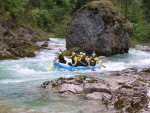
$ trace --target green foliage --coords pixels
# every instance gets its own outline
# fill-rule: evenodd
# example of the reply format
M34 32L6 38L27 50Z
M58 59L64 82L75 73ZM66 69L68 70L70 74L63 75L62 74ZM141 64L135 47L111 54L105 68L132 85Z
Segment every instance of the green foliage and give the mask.
M148 22L150 23L150 0L142 0L144 12L145 18L147 21Z
M135 24L134 38L138 40L144 42L142 41L148 42L146 41L150 41L150 25L143 23L137 23L139 24Z
M5 0L7 1L3 1L1 4L2 7L1 8L2 13L3 17L0 19L2 19L9 23L10 24L16 22L16 23L20 23L24 18L25 6L24 8L25 4L26 6L27 0Z
M15 27L22 24L28 25L36 28L40 28L47 32L51 33L49 34L55 34L55 36L64 37L65 37L65 29L69 21L77 0L0 0L0 14L2 14L2 16L0 19L0 21L4 21L5 22L12 27L16 28Z
M65 37L65 35L66 27L71 18L72 14L79 9L84 5L89 2L93 1L97 1L102 2L107 4L104 5L110 6L109 10L117 10L113 8L109 5L109 1L111 1L113 2L115 6L119 9L120 15L128 16L126 17L132 22L134 26L134 30L133 39L135 39L141 41L150 41L150 4L150 0L110 0L108 1L104 0L0 0L0 21L3 21L12 28L16 28L18 26L22 24L37 28L39 28L49 33L58 37ZM90 8L95 8L99 10L97 2L93 2L93 3ZM130 24L126 25L128 26L124 26L129 29Z
M124 15L125 9L125 1L128 1L127 12L127 16L128 20L129 20L133 23L134 27L133 38L131 39L135 41L133 42L150 42L150 19L149 21L150 17L150 7L149 3L150 5L150 0L112 0L115 5L116 6L117 6L120 11L122 15Z
M106 12L107 10L107 13L116 12L116 10L114 6L113 6L111 2L106 0L107 1L100 0L98 1L93 1L85 5L83 5L85 6L81 8L86 8L94 10L99 11L103 9L105 9Z

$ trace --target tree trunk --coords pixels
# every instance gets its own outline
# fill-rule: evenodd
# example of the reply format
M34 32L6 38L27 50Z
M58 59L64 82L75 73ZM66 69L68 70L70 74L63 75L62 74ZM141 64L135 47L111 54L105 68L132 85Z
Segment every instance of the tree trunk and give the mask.
M125 23L127 21L127 17L128 5L128 0L126 0L125 3Z

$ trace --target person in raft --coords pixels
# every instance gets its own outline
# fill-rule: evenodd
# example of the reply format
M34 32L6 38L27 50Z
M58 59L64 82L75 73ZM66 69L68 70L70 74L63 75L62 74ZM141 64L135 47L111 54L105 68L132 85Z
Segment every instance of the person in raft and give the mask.
M85 61L87 64L87 66L94 66L99 63L100 60L96 55L94 51L90 57L90 55L86 55L85 60Z
M93 66L94 66L100 62L100 60L95 53L93 53L91 58L90 61L90 65Z
M59 51L58 54L57 58L56 56L53 62L57 61L58 59L58 62L66 64L67 61L66 61L64 57L63 52Z
M67 58L72 59L72 63L69 62L68 65L76 67L81 65L80 64L80 63L77 56L75 52L74 53L73 51L72 56L66 56Z

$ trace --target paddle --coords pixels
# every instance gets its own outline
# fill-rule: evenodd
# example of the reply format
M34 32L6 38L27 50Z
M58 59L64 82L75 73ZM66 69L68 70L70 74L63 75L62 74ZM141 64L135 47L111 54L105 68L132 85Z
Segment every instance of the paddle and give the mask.
M96 71L96 70L88 66L88 68L92 70L92 71Z
M101 64L99 64L101 67L105 68L107 67Z
M53 64L50 64L48 68L48 70L50 70L54 67Z

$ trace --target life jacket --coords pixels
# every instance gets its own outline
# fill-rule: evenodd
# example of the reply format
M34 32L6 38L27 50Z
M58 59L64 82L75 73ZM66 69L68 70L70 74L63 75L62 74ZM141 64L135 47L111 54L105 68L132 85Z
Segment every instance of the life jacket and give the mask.
M87 64L86 59L85 61L86 56L83 56L81 60L81 66L87 66Z
M76 63L75 62L74 58L77 56L72 56L72 64ZM80 65L78 60L76 58L77 62L74 66L76 67Z
M96 65L96 61L93 59L96 57L92 57L90 61L90 66L95 66Z
M59 62L62 63L66 63L66 61L62 55L60 55L59 58Z

